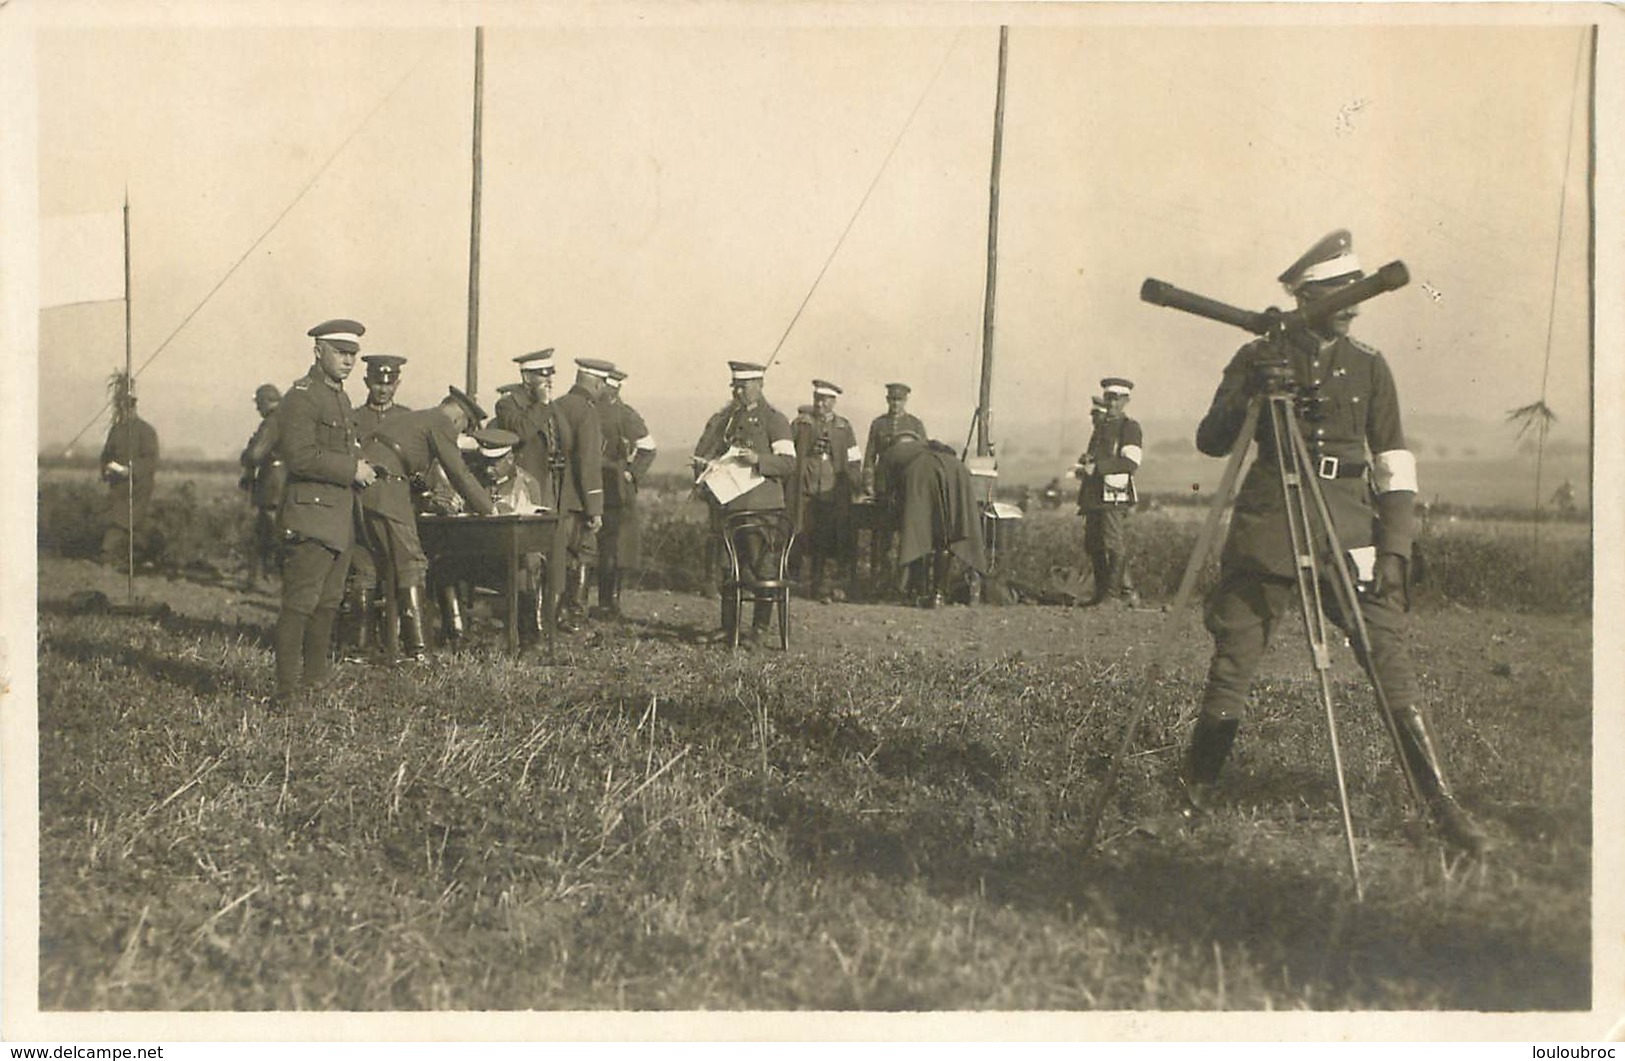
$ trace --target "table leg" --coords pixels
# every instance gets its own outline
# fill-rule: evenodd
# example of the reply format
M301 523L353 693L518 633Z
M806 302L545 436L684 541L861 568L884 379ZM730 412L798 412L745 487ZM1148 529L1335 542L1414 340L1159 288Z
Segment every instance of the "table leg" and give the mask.
M519 530L517 524L509 524L505 529L507 533L507 618L506 633L507 643L510 654L518 654L520 646L517 623L518 619Z

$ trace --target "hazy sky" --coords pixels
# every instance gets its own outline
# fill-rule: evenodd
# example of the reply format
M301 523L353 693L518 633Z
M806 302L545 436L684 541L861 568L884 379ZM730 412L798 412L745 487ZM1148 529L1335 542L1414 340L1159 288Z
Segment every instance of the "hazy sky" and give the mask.
M1249 307L1285 302L1272 278L1325 231L1347 226L1367 267L1402 258L1414 282L1367 305L1355 334L1388 353L1410 412L1495 418L1540 396L1550 326L1549 402L1560 415L1557 438L1585 439L1588 425L1586 35L1581 25L1373 23L1238 24L1233 9L1215 25L1137 25L1058 6L1022 11L1010 34L997 293L995 436L1013 436L1064 417L1078 423L1102 374L1135 377L1139 413L1196 422L1240 333L1137 300L1148 275ZM689 25L491 25L486 34L480 395L513 378L511 356L538 347L613 359L634 373L626 388L667 454L688 453L706 416L726 400L726 360L768 358L850 222L850 230L769 373L768 398L790 413L820 375L848 388L841 409L863 424L882 410L881 384L906 378L934 435L962 441L975 403L980 346L998 24L970 5L887 27L878 4L837 28L712 19ZM366 349L410 358L401 400L424 405L464 378L474 32L464 27L101 27L47 28L37 39L41 217L117 209L127 186L132 210L136 364L146 360L269 228L273 230L142 373L137 392L168 444L234 455L252 426L251 391L265 380L283 386L309 367L309 325L347 315L367 324ZM121 303L51 309L40 315L40 443L65 441L93 417L123 350Z

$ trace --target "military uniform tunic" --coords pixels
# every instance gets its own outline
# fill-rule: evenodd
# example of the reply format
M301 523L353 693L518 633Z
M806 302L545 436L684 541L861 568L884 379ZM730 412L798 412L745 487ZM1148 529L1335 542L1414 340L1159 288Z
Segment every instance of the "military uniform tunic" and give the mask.
M798 415L791 427L797 459L795 472L790 481L789 507L800 534L806 536L809 555L816 560L831 556L847 559L851 554L852 533L851 503L861 484L862 456L850 421L836 413L824 417L815 413Z
M923 442L928 438L923 422L912 414L904 412L895 417L886 414L876 418L871 425L863 458L863 483L865 492L876 497L885 497L888 492L880 459L897 435L905 431L911 432Z
M511 432L520 437L514 452L520 467L531 474L541 485L543 492L541 503L549 510L557 505L554 495L556 479L551 459L559 450L551 403L534 399L527 390L521 389L502 397L496 404L491 425Z
M640 523L637 508L638 486L657 454L645 421L639 413L608 388L596 403L600 414L603 439L602 479L604 491L604 521L598 537L600 597L607 591L613 596L615 575L622 567L636 567L641 557Z
M1225 456L1238 441L1248 402L1249 380L1259 359L1285 358L1309 401L1299 420L1333 524L1346 552L1373 546L1377 552L1409 555L1416 483L1414 459L1405 446L1396 387L1387 363L1377 351L1344 336L1325 342L1309 332L1290 332L1278 349L1263 339L1243 347L1231 361L1195 437L1200 451L1211 456ZM1265 409L1258 426L1259 451L1236 498L1221 564L1220 580L1206 602L1205 621L1216 642L1201 713L1209 719L1243 718L1250 682L1277 622L1297 605L1294 568L1274 441ZM1371 657L1360 661L1374 674L1397 709L1421 701L1404 640L1404 588L1388 587L1384 593L1361 592L1360 606L1371 640ZM1348 631L1352 618L1341 614L1330 585L1322 593L1328 617Z
M732 402L709 419L694 452L696 458L709 461L721 456L734 446L749 448L758 456L757 471L764 477L764 481L720 508L725 513L777 510L785 508L783 480L795 471L795 449L788 420L764 400L746 408Z
M456 441L456 431L450 419L436 407L391 417L378 425L362 450L367 459L383 472L362 494L368 545L376 563L402 587L422 583L427 571L427 560L421 549L409 481L425 475L436 460L472 510L482 515L492 514L492 504L485 490L466 467Z

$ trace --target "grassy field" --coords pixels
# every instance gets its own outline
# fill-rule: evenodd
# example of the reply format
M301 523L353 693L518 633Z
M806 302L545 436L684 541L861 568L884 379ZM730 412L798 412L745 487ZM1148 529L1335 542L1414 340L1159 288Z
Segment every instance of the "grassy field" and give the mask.
M232 586L243 513L225 475L159 486L172 555L136 583L144 611L98 609L87 590L121 601L125 579L73 555L93 483L57 480L42 489L39 630L41 870L40 1006L46 1009L870 1009L1214 1011L1280 1009L1587 1009L1591 998L1589 548L1583 535L1558 536L1536 557L1517 534L1453 532L1431 537L1432 588L1422 587L1414 648L1456 785L1502 846L1484 865L1447 864L1407 804L1361 678L1342 651L1334 673L1367 900L1354 903L1316 688L1292 629L1266 663L1219 813L1193 824L1180 817L1171 775L1207 661L1198 617L1067 608L906 608L796 603L792 652L729 653L703 643L718 606L691 593L702 526L680 496L651 502L648 576L627 596L628 626L595 625L546 660L503 656L486 618L477 647L412 669L352 668L334 691L280 714L267 710L275 597ZM1042 512L1008 552L1012 571L1035 582L1076 580L1078 519ZM1184 514L1155 512L1133 522L1142 588L1154 599L1171 591L1195 530ZM1094 851L1081 847L1082 817L1140 696L1153 704ZM1146 687L1146 652L1166 621L1187 624L1156 685Z
M1180 817L1170 779L1209 648L1194 616L1042 607L917 609L796 603L793 649L733 654L699 642L715 624L715 602L649 587L628 594L629 626L597 625L561 646L555 659L505 657L487 625L480 646L415 669L351 668L339 687L284 714L267 711L274 597L241 593L195 565L137 579L138 593L165 613L133 616L83 608L83 590L120 598L123 579L80 559L40 557L40 1001L44 1009L1146 1009L1582 1009L1590 1007L1591 698L1588 546L1580 539L1526 596L1504 566L1515 553L1491 536L1463 536L1469 550L1434 566L1503 564L1479 574L1484 600L1463 573L1420 603L1415 647L1436 730L1460 792L1502 845L1483 865L1450 865L1406 807L1389 749L1346 651L1334 670L1367 900L1354 903L1314 683L1291 630L1267 660L1218 813L1193 825ZM1080 820L1138 695L1154 705L1095 850L1082 849ZM1022 561L1036 572L1072 564L1076 519L1034 521ZM651 529L655 556L692 554L694 539L677 501ZM1139 523L1143 584L1181 540L1151 517ZM1145 650L1166 621L1187 624L1155 687L1144 688ZM188 502L225 520L229 504L195 488ZM658 567L647 586L681 581Z

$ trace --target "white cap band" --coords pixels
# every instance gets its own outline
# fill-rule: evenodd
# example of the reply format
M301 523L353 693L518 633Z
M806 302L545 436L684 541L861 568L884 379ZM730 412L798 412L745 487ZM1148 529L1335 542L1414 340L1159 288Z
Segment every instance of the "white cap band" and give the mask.
M1354 253L1348 252L1326 261L1315 263L1309 266L1289 285L1288 290L1293 291L1306 284L1331 280L1361 271L1359 260Z

